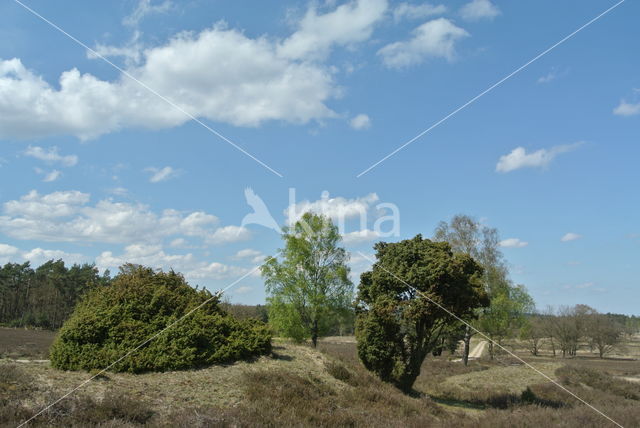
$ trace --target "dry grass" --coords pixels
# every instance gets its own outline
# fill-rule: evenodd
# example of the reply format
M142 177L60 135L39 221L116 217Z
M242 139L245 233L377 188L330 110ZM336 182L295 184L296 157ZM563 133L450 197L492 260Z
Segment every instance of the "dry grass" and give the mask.
M468 367L447 357L428 357L411 395L405 395L390 385L381 382L364 369L357 359L355 343L348 340L325 340L319 345L320 351L278 340L274 344L274 355L254 361L187 371L135 375L110 373L92 382L39 419L34 426L99 426L103 427L160 426L164 427L263 426L453 426L507 427L562 426L568 427L606 426L606 420L524 366L507 366L504 361L473 360ZM618 379L620 374L635 375L638 362L631 361L575 359L571 360L534 358L532 363L625 426L640 426L640 384ZM32 415L44 405L90 377L88 373L56 371L45 364L12 364L0 360L0 426L13 426ZM597 366L591 370L585 362Z
M12 328L0 327L0 358L21 359L44 359L48 358L49 348L55 337L56 333L52 331L44 330L32 330L21 328Z

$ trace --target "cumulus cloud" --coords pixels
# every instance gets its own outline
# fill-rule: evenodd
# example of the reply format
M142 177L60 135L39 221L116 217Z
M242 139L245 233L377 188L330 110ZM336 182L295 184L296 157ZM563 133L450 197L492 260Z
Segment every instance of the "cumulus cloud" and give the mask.
M474 0L464 5L460 10L460 14L463 19L467 21L476 21L484 19L493 19L501 13L498 7L493 4L490 0Z
M416 5L403 2L398 5L393 11L394 22L398 22L404 19L418 19L425 18L429 16L438 15L446 13L447 9L445 5L433 5L426 3Z
M358 115L352 118L350 122L351 129L352 128L356 130L362 130L370 128L371 124L371 120L368 115L364 114L358 114Z
M266 121L278 120L294 123L302 123L337 116L325 103L339 93L328 68L305 61L297 61L281 56L275 43L264 37L253 39L236 30L218 24L199 33L180 33L164 45L144 50L144 64L127 69L128 73L193 116L240 126L257 126ZM56 87L25 67L19 59L0 60L0 138L38 138L61 135L73 135L84 140L126 128L164 129L181 125L191 119L185 113L173 107L123 74L114 81L103 80L75 69L63 72Z
M429 58L443 58L451 62L455 57L455 46L458 41L469 36L469 33L454 24L449 20L445 18L439 18L427 22L416 28L412 33L413 37L409 40L392 43L385 46L378 51L385 65L390 68L402 68L422 63Z
M527 246L528 242L520 240L519 238L510 238L500 241L499 245L502 247L507 248L522 248Z
M244 241L250 239L252 235L249 229L239 226L230 225L218 229L212 234L206 235L205 241L210 244L218 245L235 242Z
M56 260L61 259L68 263L78 263L89 262L88 258L80 254L74 253L70 253L59 250L53 250L43 249L39 247L28 250L23 250L13 246L5 244L0 244L0 264L4 264L10 262L14 262L28 261L34 266L40 265L49 260Z
M109 199L102 200L93 205L89 205L90 195L77 191L63 191L42 195L34 190L17 200L8 201L4 205L4 215L0 215L0 231L16 239L26 239L56 242L94 242L127 244L136 243L157 243L166 238L194 237L218 245L247 239L251 236L249 230L236 226L217 227L218 220L216 216L200 211L186 213L168 209L156 213L147 206L142 204L116 202Z
M168 180L174 178L180 174L180 171L176 170L170 166L165 167L161 168L150 167L145 169L145 171L151 173L149 180L152 183L156 183Z
M368 229L362 229L362 230L346 233L343 236L343 242L347 245L355 245L364 243L372 241L380 238L380 234L374 230Z
M76 190L68 191L58 191L44 195L40 195L36 190L32 190L18 200L7 201L4 205L4 212L10 216L14 217L31 218L49 218L66 217L76 213L81 206L89 202L90 198L90 194L81 192Z
M257 250L252 249L248 248L249 249L244 249L237 252L233 257L234 259L239 260L249 260L253 263L262 263L266 257L263 253Z
M510 172L522 168L546 168L558 155L572 151L578 148L583 143L579 142L574 144L556 146L549 149L541 149L531 153L527 153L525 148L519 146L513 150L509 154L501 156L496 166L496 171L504 173Z
M0 244L0 257L11 256L18 253L19 252L18 248L15 247L10 245L4 244Z
M356 0L339 6L334 10L325 14L319 14L315 6L310 7L299 23L297 31L278 46L278 55L285 58L296 59L321 59L327 56L333 46L349 46L367 40L371 37L375 25L383 19L388 7L387 0Z
M582 239L582 235L575 233L567 233L561 238L561 242L568 242L580 239L581 237Z
M631 116L640 114L640 102L636 103L629 103L624 100L622 100L618 106L613 110L613 113L620 116Z
M24 155L35 158L50 164L56 163L68 167L76 165L78 161L78 155L60 155L58 147L54 146L48 149L48 150L39 146L30 146L25 150Z
M236 266L232 266L217 262L212 262L201 266L191 270L186 270L185 277L198 279L205 278L218 279L237 278L247 274L250 270L249 269Z
M322 199L314 201L305 200L291 205L284 211L288 224L293 224L301 218L304 213L308 212L312 212L330 217L333 220L348 219L355 218L366 215L368 211L372 208L374 203L378 202L379 198L377 194L371 193L363 197L348 199L343 197L329 198L328 192L324 192Z
M125 263L134 263L161 269L173 269L184 274L187 279L210 279L219 280L239 277L248 273L248 269L216 262L207 262L199 260L192 254L170 254L164 251L161 245L133 244L125 247L124 252L118 256L111 251L102 252L96 259L96 265L102 269L115 269Z

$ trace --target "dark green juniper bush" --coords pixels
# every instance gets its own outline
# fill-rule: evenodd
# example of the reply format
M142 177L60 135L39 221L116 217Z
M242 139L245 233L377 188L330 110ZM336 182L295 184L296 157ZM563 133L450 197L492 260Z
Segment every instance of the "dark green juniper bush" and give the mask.
M418 235L414 238L396 243L379 243L375 245L376 261L371 271L362 274L357 297L356 337L358 342L358 355L366 367L377 374L383 380L393 383L405 391L410 391L426 356L439 344L440 337L456 319L433 302L437 303L459 317L467 320L475 314L474 310L489 303L482 284L483 269L471 256L460 253L454 254L447 242L433 242Z
M110 285L91 290L80 302L71 316L64 324L51 349L51 362L54 367L67 370L88 370L105 368L148 339L172 324L170 328L114 366L109 370L134 372L176 370L234 361L271 353L271 334L266 324L255 319L238 320L221 309L218 298L205 289L198 290L189 286L181 275L172 271L166 273L135 265L125 265ZM204 305L187 316L185 315L200 305Z

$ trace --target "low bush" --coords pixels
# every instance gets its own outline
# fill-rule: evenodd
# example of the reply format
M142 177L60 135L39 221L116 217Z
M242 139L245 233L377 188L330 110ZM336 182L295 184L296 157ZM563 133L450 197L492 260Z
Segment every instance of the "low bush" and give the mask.
M154 339L115 365L109 370L133 372L176 370L229 362L267 354L271 351L271 334L266 324L254 319L238 320L224 312L219 305L219 298L204 290L197 290L189 286L181 275L172 271L167 273L133 265L126 265L111 284L94 289L85 295L71 316L64 324L52 346L50 353L52 366L64 370L103 369L150 338Z
M640 384L621 379L615 378L607 373L589 368L570 365L557 369L556 374L559 378L561 382L567 385L583 385L627 399L636 400L640 400Z
M78 397L72 396L61 401L32 420L28 426L47 427L57 426L74 427L124 427L148 425L155 413L148 407L140 402L113 392L107 392L102 400L84 396ZM26 407L18 402L0 404L0 426L17 426L35 415L38 411ZM60 396L52 394L46 401L51 403Z

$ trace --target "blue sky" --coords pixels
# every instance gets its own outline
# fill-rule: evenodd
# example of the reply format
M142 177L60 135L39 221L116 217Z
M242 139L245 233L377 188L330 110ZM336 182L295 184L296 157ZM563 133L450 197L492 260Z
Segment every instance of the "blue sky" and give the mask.
M244 196L247 187L262 199L279 225L289 221L290 189L295 189L296 213L311 208L345 219L345 244L352 253L354 278L369 266L358 251L370 256L375 239L400 240L420 233L429 237L439 221L464 212L499 230L514 282L525 284L539 306L584 303L603 311L638 313L637 262L640 239L638 178L640 111L639 3L626 1L393 156L359 177L367 168L551 46L617 3L613 1L514 2L481 0L424 3L377 0L296 2L131 0L106 2L24 1L27 6L90 48L91 52L12 0L0 3L0 263L30 261L36 265L52 257L71 262L91 262L114 271L125 260L184 272L191 283L219 290L246 274L281 245L275 231L257 224L241 224L252 210ZM260 275L250 274L227 292L234 302L263 303L264 293ZM397 223L399 234L381 237L375 223L393 212L384 203L397 207L399 221L386 221L385 230ZM244 154L212 130L246 150Z

